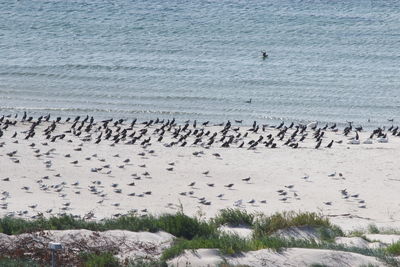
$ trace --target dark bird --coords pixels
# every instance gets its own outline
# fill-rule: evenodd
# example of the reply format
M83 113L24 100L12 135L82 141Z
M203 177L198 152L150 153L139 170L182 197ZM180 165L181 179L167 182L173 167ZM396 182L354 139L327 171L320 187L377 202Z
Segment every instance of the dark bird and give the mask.
M317 144L315 147L315 149L317 149L321 146L322 140L322 138Z
M331 148L333 144L334 141L332 139L331 142L325 147L330 148Z
M250 181L251 177L246 177L248 178L243 178L242 181L249 182L249 179Z

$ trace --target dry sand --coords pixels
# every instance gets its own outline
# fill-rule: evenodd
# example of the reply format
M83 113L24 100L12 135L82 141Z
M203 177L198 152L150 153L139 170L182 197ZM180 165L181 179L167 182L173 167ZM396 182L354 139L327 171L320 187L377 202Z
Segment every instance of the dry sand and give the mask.
M293 143L299 143L297 150L284 144L295 129L288 129L282 141L278 140L277 134L279 130L267 126L264 132L261 126L257 133L247 130L251 128L236 123L226 134L225 141L221 142L223 126L203 126L198 122L195 129L192 125L172 138L174 131L185 124L164 127L165 133L162 141L156 141L160 136L161 123L146 126L139 122L130 130L131 120L115 127L111 121L107 127L113 132L109 140L103 140L106 135L101 122L95 121L86 133L87 121L79 131L80 121L71 132L72 122L65 123L65 117L47 137L43 131L50 126L53 119L39 124L35 129L35 136L25 139L33 122L21 122L21 118L9 118L2 119L0 127L4 135L0 137L0 183L1 203L0 216L9 215L26 218L33 218L39 214L47 216L65 213L99 219L134 212L138 214L155 214L176 212L182 208L186 214L212 218L220 209L239 207L247 210L269 214L286 210L319 212L330 217L331 221L346 230L364 227L372 223L387 227L400 227L400 138L389 132L387 143L378 143L376 135L372 140L372 144L363 144L372 131L360 131L360 145L348 144L350 138L355 138L354 126L348 136L344 136L342 128L337 131L325 130L320 149L315 149L314 131L309 126L304 133L308 134L303 142L299 142L300 134ZM118 127L120 133L127 128L127 136L114 145L112 140L117 133ZM195 139L194 130L200 131L211 133L207 136L202 136L198 144L192 145ZM273 149L262 144L270 133L277 147ZM138 137L144 128L148 131L134 144L124 144L132 140L131 133ZM249 140L257 140L261 135L263 139L255 149L249 149ZM220 147L231 135L233 140L228 148ZM207 145L213 133L217 133L214 143ZM52 137L65 133L64 139L57 138L53 143ZM16 125L6 124L5 120L17 121ZM335 141L332 148L325 148L331 140ZM94 143L102 132L100 144ZM167 147L172 141L177 142L181 139L180 143ZM147 145L139 144L149 138ZM244 141L243 149L237 147ZM281 196L277 190L284 190ZM250 177L248 182L241 180ZM345 188L347 195L341 193ZM225 186L233 184L231 188Z
M201 249L194 251L187 250L184 254L170 261L169 262L169 266L194 266L198 267L217 266L222 262L226 262L232 266L266 266L270 267L281 266L289 266L293 267L302 266L311 266L314 264L318 264L323 266L342 267L365 266L386 266L373 257L366 256L348 252L319 249L289 248L281 252L265 249L243 253L242 255L231 257L222 257L217 249Z

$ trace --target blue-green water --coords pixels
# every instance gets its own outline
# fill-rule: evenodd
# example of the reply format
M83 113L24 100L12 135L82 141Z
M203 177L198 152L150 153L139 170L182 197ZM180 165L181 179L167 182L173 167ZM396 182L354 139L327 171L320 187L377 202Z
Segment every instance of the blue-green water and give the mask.
M223 1L104 1L98 0L74 1L2 0L0 5L0 111L4 113L27 110L39 114L51 113L57 115L93 114L99 117L143 118L168 117L218 121L229 119L268 121L280 119L302 121L343 122L347 120L364 123L370 118L372 124L384 123L389 117L400 121L400 55L400 1ZM266 49L270 57L262 61L261 49ZM245 103L251 98L252 104Z

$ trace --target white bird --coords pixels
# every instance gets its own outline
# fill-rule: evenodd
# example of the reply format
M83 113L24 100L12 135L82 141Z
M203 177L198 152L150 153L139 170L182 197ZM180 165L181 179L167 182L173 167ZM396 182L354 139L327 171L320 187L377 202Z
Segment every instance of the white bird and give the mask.
M348 143L349 144L359 145L360 144L360 140L352 139L353 140L349 140Z
M380 137L382 138L378 138L377 141L380 143L388 143L388 138L386 137Z
M365 144L373 144L373 143L372 139L369 138L367 139L362 143Z
M243 200L241 199L239 200L238 200L234 202L234 206L241 206L243 202Z

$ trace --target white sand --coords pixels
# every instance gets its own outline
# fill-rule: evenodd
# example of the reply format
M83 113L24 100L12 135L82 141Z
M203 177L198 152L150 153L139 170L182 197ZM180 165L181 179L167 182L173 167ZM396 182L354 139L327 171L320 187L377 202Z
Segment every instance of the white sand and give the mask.
M372 241L378 241L389 245L400 241L400 235L392 234L367 234L366 237L367 238Z
M292 227L284 229L280 229L273 234L273 236L274 236L285 239L294 239L299 240L314 241L318 243L320 243L320 236L318 232L315 228L308 226L303 226L301 227Z
M237 148L241 140L229 148L221 148L222 142L217 141L207 149L199 145L191 145L195 139L191 134L187 139L188 145L184 147L164 147L171 140L178 141L182 133L175 139L171 139L171 132L166 132L163 141L157 142L159 135L152 132L160 125L148 127L148 133L134 145L123 144L132 138L128 138L111 147L112 141L103 140L98 144L94 143L101 131L84 132L86 123L79 138L67 132L65 139L52 142L43 135L43 131L51 123L43 123L37 127L35 137L24 140L31 123L19 121L16 126L8 126L0 140L0 189L3 197L0 216L11 215L29 218L43 212L45 216L67 213L98 219L131 212L156 214L179 211L181 206L186 214L212 218L220 209L239 207L249 210L269 214L279 211L316 211L328 216L332 221L346 230L364 227L371 223L389 227L400 228L400 164L400 137L389 136L389 143L378 143L375 137L372 144L363 144L371 132L361 132L361 145L347 144L348 138L356 136L354 131L344 138L341 128L338 132L326 131L321 147L316 149L312 130L307 130L308 135L304 142L300 142L296 150L282 144L294 130L290 128L283 141L277 141L277 130L269 128L256 134L249 132L249 136L244 139L246 148ZM277 149L266 148L261 144L254 150L248 150L248 141L258 139L261 134L266 139L267 134L272 134L277 142ZM71 123L59 124L51 137L70 129ZM205 127L205 131L218 132L216 140L220 140L222 127ZM137 134L144 127L142 123L127 131L129 136L134 130ZM142 147L139 142L151 136L151 146ZM324 148L331 140L343 140L342 144L334 143L332 149ZM345 188L350 195L359 195L344 200L341 192ZM241 127L238 132L243 134L251 127ZM211 204L207 205L199 203L202 197ZM285 190L286 196L280 196L276 190ZM97 193L91 192L88 186L95 186ZM88 135L92 135L90 141L82 141ZM17 150L16 154L10 157L7 153ZM251 177L249 183L241 180L247 177ZM235 185L230 189L224 186L231 183ZM202 139L201 143L208 143L208 137ZM121 126L121 130L129 127L128 123ZM150 190L150 195L140 195ZM213 153L219 153L221 157L215 157ZM237 134L231 130L227 135ZM111 127L114 136L116 127ZM192 152L201 152L196 157ZM102 168L96 172L91 172L96 168ZM195 186L187 186L194 181ZM253 205L247 202L254 199ZM11 181L2 181L6 177ZM102 184L93 184L96 180ZM16 131L16 138L11 138ZM130 163L123 163L128 158ZM75 151L79 147L83 151ZM213 188L206 184L214 184ZM135 196L127 195L135 192ZM144 152L144 157L138 154ZM70 154L70 159L64 156ZM76 159L78 164L72 164ZM129 186L133 181L135 186ZM202 173L209 170L207 175ZM285 187L293 184L292 188ZM30 187L25 191L24 186ZM327 176L336 173L333 177Z
M236 235L240 237L245 239L249 239L252 238L253 231L251 228L245 227L236 227L222 226L217 229L223 233L229 234Z
M235 257L226 257L222 258L217 250L213 249L200 249L194 252L192 251L186 250L184 254L168 262L169 266L187 266L187 264L194 267L218 266L224 260L233 265L250 266L309 266L313 264L318 264L335 267L343 267L347 266L351 267L371 264L374 266L386 266L373 257L347 252L317 249L290 248L279 252L266 249L255 251L247 252Z

